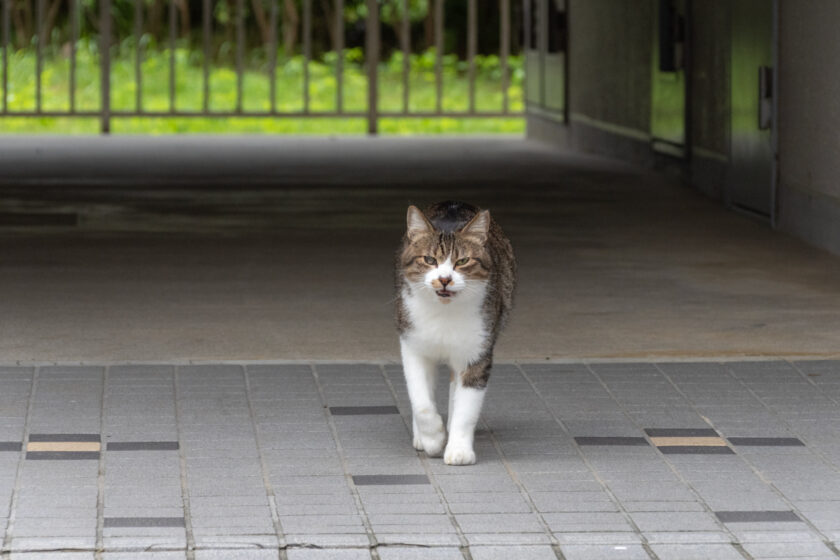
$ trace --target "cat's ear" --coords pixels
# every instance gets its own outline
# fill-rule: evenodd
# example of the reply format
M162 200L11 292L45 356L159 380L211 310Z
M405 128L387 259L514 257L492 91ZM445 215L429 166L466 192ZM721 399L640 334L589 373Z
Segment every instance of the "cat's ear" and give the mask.
M461 235L472 237L478 242L483 245L487 240L491 222L489 210L482 210L475 215L461 230Z
M413 240L422 235L432 233L434 228L422 212L415 206L411 205L408 209L407 214L407 234L409 239Z

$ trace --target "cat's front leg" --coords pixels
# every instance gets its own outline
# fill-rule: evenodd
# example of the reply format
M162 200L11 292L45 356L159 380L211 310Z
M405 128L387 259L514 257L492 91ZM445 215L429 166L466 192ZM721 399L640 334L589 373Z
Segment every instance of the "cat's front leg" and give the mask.
M429 456L438 456L442 453L446 440L446 433L441 416L437 410L434 399L434 388L436 373L435 363L415 350L403 340L401 346L403 368L412 409L413 444L416 449L425 451Z
M452 415L449 421L449 438L444 455L444 463L451 465L467 465L476 463L476 456L473 448L475 428L478 422L485 394L487 379L489 378L490 360L488 357L468 366L461 375L457 376L452 408Z

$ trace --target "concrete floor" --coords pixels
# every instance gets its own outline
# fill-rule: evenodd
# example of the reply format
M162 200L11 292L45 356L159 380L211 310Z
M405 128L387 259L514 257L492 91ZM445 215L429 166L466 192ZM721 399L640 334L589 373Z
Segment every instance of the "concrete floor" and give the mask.
M520 283L513 318L497 349L498 360L690 358L761 356L832 356L840 353L840 261L749 218L729 212L664 175L594 157L566 154L519 139L409 139L141 138L5 138L0 141L0 363L226 360L397 360L398 347L392 319L392 257L402 231L405 207L452 197L488 207L512 239L520 267ZM20 212L77 215L76 225L20 225Z

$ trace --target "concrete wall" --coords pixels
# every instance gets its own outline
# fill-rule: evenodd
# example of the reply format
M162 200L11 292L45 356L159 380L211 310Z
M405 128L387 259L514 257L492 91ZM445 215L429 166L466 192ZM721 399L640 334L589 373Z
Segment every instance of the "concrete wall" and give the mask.
M650 119L653 0L568 0L569 26L569 81L571 85L569 96L569 125L561 125L536 115L529 116L529 136L580 149L645 163L650 161L649 139Z
M705 0L692 3L692 28L689 96L691 104L689 132L689 141L692 149L690 175L691 183L710 196L720 199L724 197L724 189L728 156L730 152L730 66L729 62L730 42L730 21L729 0Z
M799 0L795 2L779 1L778 86L778 112L776 126L778 153L778 170L774 212L777 227L840 255L840 79L840 35L836 32L840 16L840 0ZM569 123L558 123L535 112L528 117L528 135L572 149L588 151L648 165L657 163L650 146L652 47L655 0L569 0ZM704 0L692 2L692 51L689 86L690 120L688 127L689 161L678 163L686 180L704 193L727 202L727 179L731 180L731 118L732 24L730 0Z
M777 198L779 227L840 255L840 79L840 36L837 32L837 24L840 20L840 3L835 0L797 0L797 2L780 2L779 47L778 145L779 165Z

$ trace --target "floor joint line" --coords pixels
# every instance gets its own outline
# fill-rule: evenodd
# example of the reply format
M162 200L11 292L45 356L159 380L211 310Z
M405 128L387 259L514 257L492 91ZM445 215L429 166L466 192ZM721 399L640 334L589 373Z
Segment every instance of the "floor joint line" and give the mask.
M106 466L105 462L106 458L105 454L106 444L104 440L104 435L106 404L107 388L110 366L105 366L102 376L102 388L100 398L100 424L99 428L100 438L100 447L97 477L97 519L96 523L95 560L101 560L104 549L104 520L105 498L105 472Z
M328 408L328 403L315 364L309 364L310 370L315 383L324 416L335 444L344 474L346 483L354 499L357 510L364 526L369 541L370 553L373 560L380 560L377 549L379 545L377 538L371 524L360 495L353 481L353 477L348 467L347 460L333 419Z
M195 537L193 532L190 503L189 483L185 451L182 444L183 440L182 435L180 398L179 377L179 367L173 366L173 398L175 410L176 427L179 444L178 448L182 499L184 514L184 519L186 542L186 556L187 560L194 560L196 546Z
M269 503L269 507L273 523L278 540L280 560L287 560L287 552L286 554L287 543L280 519L275 500L275 491L271 482L262 448L262 444L260 432L257 424L251 394L250 378L247 366L242 366L242 370L251 424L254 431L256 447L260 463L260 468L265 488Z
M16 513L20 492L21 477L26 453L26 447L29 437L31 420L38 383L40 367L33 368L31 382L24 423L24 427L22 437L22 447L16 468L15 481L11 498L9 502L9 514L5 529L2 545L2 553L6 553L11 551L12 539L12 532L14 528L14 523L16 519Z

